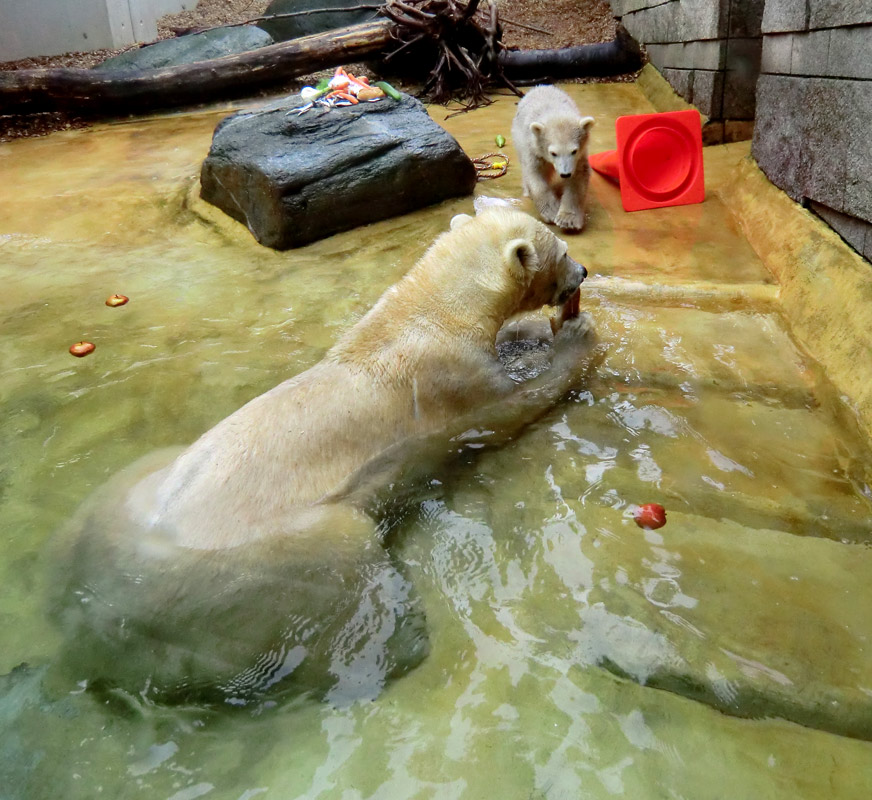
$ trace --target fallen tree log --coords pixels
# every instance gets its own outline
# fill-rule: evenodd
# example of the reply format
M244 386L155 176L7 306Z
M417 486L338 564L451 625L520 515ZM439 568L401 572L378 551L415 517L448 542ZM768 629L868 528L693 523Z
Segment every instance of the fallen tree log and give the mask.
M92 117L103 117L196 105L248 95L286 83L294 77L344 64L391 55L390 48L397 44L395 22L379 20L268 46L240 54L195 63L134 72L126 70L52 69L0 71L0 115L64 111ZM530 83L548 79L625 74L641 67L639 48L626 32L620 33L613 42L551 50L501 51L496 58L504 78Z
M125 70L41 69L0 72L0 114L22 114L51 111L65 111L91 115L109 115L199 104L237 97L281 84L296 76L371 57L384 51L392 42L393 23L380 20L272 45L240 54L189 64L133 72Z

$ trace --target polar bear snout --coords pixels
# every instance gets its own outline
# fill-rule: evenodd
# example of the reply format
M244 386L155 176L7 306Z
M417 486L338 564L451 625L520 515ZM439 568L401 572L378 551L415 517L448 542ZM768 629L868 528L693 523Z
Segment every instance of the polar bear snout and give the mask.
M587 278L588 272L584 266L567 256L569 282L573 284L572 291L579 287L582 282Z
M559 287L559 292L552 305L561 305L566 302L573 293L577 290L588 275L586 268L566 255L567 269L562 287Z
M575 156L555 157L555 166L559 174L562 179L568 179L573 176L576 165L575 160Z

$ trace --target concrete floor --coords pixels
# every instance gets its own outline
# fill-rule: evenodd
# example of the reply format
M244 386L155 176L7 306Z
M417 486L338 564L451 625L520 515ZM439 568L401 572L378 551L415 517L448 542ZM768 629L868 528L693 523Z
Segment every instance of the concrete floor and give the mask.
M349 709L311 702L231 716L219 710L148 708L123 715L79 692L56 703L0 692L0 771L12 798L52 796L62 784L70 797L195 796L337 798L368 797L637 798L866 798L872 775L870 477L868 267L833 233L767 183L741 143L704 149L707 197L703 204L627 214L615 186L597 175L591 181L586 230L568 238L572 254L591 271L582 296L609 351L590 384L517 440L447 477L444 495L413 512L394 552L426 603L432 650L423 664L372 701ZM473 198L463 198L335 236L301 250L275 253L256 244L247 229L197 200L197 175L220 112L134 121L0 146L0 388L5 408L0 420L0 515L8 531L0 564L1 672L50 661L59 639L43 615L45 544L87 492L151 449L190 441L247 400L313 363L409 266L457 212L473 212ZM666 109L655 85L569 86L583 111L597 117L591 151L613 148L615 116ZM487 109L445 120L445 108L430 109L473 157L494 151L496 134L508 137L516 99L506 96ZM476 194L519 200L520 176L511 141L507 176L478 185ZM668 524L659 531L642 531L631 521L631 504L656 501L667 506ZM83 337L97 342L95 354L78 361L65 348ZM115 291L131 296L122 309L106 309L102 300Z

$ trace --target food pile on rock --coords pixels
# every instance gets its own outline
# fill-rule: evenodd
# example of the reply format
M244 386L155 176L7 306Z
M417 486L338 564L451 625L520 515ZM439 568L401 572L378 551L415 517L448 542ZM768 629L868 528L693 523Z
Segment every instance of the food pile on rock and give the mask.
M316 106L333 107L355 105L361 102L376 102L387 96L399 101L401 94L388 83L381 81L371 84L365 76L356 77L341 67L337 67L333 77L322 81L316 87L308 86L303 87L300 93L305 104L290 111L299 115Z

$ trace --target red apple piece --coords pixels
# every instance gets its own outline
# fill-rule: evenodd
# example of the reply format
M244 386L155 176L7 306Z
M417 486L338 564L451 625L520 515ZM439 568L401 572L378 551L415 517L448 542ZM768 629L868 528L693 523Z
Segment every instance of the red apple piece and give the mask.
M634 520L639 527L653 530L663 527L666 523L666 511L663 506L656 503L647 503L636 507L633 513Z
M70 346L69 351L73 356L81 358L89 354L95 350L95 346L93 343L85 341L81 341Z

